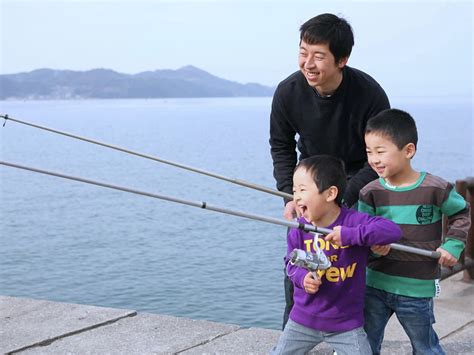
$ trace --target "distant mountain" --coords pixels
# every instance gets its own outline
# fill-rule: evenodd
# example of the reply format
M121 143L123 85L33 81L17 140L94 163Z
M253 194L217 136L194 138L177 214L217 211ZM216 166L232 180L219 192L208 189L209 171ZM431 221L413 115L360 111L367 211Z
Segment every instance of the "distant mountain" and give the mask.
M103 99L114 98L179 98L202 97L244 97L271 96L275 89L255 83L242 84L220 78L193 66L186 66L176 70L159 70L142 72L137 74L123 74L107 69L95 69L87 71L80 71L40 69L25 73L0 75L0 100L15 99L78 99L99 98Z

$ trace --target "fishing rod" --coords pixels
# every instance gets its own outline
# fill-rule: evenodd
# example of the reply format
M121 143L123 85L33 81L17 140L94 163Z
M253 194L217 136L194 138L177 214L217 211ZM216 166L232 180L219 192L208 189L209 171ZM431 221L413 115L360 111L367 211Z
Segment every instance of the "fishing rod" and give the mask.
M208 176L253 189L288 199L293 199L292 195L287 193L272 189L235 178L231 178L207 171L175 162L157 157L134 151L117 146L76 135L66 132L47 127L10 117L7 113L3 115L0 115L0 118L5 118L4 127L8 120L14 122L65 136L101 146L129 154L137 156L172 166Z
M71 180L112 189L172 202L200 208L231 215L245 218L298 229L311 233L318 233L326 235L333 231L327 228L316 227L312 225L254 214L244 212L210 205L203 201L192 201L178 198L134 189L88 179L45 170L21 165L4 161L0 161L0 165L11 167L24 170ZM394 249L429 257L435 259L441 257L439 252L421 249L393 243L389 245Z

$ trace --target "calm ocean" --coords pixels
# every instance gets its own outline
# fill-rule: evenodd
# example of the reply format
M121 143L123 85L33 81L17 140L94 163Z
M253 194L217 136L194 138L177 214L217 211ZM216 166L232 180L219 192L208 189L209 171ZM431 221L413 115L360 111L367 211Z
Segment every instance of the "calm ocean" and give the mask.
M1 199L0 294L129 309L237 324L247 327L280 328L284 301L282 279L286 228L186 206L0 166ZM207 99L44 101L0 102L0 112L21 119L227 176L274 188L268 141L268 121L271 98L213 98ZM11 122L1 129L1 160L56 171L147 191L278 218L282 215L282 202L280 198L204 176ZM451 181L473 175L473 143L472 102L437 100L392 100L392 105L409 111L417 119L420 141L414 163L416 168L429 171Z

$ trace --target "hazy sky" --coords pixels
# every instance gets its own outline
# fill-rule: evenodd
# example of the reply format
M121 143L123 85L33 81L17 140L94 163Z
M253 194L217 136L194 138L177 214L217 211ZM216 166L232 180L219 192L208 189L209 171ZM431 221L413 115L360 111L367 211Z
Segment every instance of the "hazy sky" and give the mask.
M473 1L370 1L294 0L208 1L200 0L162 1L78 0L74 1L14 0L1 0L1 44L0 69L3 74L21 72L41 68L84 70L103 67L129 74L158 69L174 69L191 64L223 78L240 82L256 82L268 85L275 85L297 69L299 26L310 17L325 12L332 12L344 16L352 25L355 35L355 45L348 64L368 72L380 82L390 96L431 96L472 97L473 69Z

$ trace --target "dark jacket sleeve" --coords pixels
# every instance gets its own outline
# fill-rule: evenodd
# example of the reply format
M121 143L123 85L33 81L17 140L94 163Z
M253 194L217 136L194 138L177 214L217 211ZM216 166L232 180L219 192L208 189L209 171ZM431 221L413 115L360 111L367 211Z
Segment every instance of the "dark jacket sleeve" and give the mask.
M352 207L358 200L360 190L371 181L375 180L378 176L374 170L366 162L363 167L356 173L352 177L348 182L344 196L344 204L348 207ZM366 122L372 117L384 110L390 108L390 102L384 90L380 85L376 84L378 89L372 94L374 100L367 111L365 122ZM365 131L365 124L364 129Z
M359 193L362 188L370 182L378 178L378 176L374 170L366 163L362 169L361 169L349 180L344 194L343 201L346 206L350 208L358 201L359 197Z
M374 100L367 113L367 116L366 121L370 120L369 119L377 114L382 111L390 108L390 103L388 98L385 92L381 86L377 84L377 86L378 90L374 93Z
M277 88L273 98L270 119L270 138L269 142L271 147L271 154L273 161L273 174L277 183L277 190L292 194L292 177L297 161L296 144L295 139L296 131L290 123L288 113L284 106L282 99L281 89Z

